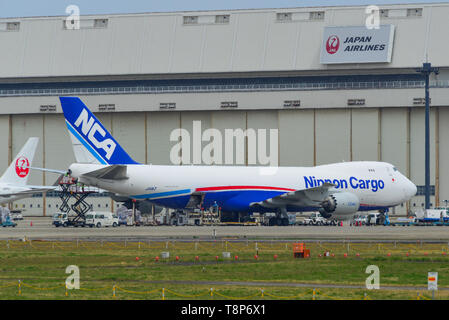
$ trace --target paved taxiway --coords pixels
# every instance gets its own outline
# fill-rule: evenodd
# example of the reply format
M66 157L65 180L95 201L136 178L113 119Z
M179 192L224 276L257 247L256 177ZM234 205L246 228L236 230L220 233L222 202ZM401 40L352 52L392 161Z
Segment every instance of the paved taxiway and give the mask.
M342 227L334 226L290 226L280 227L274 226L270 227L264 226L157 226L139 227L95 228L76 228L72 227L66 228L61 227L57 228L51 225L51 218L36 217L18 221L18 226L14 228L0 228L0 240L29 238L30 239L100 239L109 240L126 238L131 239L214 239L214 229L216 238L261 239L279 239L326 240L330 239L341 240L405 240L414 241L418 240L449 241L449 227L430 226L426 227L400 227L384 226L358 227L346 225Z

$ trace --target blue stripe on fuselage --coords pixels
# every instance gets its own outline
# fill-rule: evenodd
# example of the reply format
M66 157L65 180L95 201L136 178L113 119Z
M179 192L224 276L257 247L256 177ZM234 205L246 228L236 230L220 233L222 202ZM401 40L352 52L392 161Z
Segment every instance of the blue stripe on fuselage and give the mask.
M359 211L366 211L383 210L390 208L386 206L382 206L366 205L360 205L358 212Z
M188 193L192 190L188 189L182 189L184 190L179 190L164 192L147 194L130 196L133 198L138 199L150 199L159 198L170 197L174 195L178 195Z

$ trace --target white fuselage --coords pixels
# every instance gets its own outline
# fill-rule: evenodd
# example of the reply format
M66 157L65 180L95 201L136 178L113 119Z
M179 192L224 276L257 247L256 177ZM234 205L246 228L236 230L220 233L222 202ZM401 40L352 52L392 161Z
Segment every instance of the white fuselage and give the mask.
M133 198L138 199L147 199L157 204L173 208L182 208L192 193L199 192L206 194L206 205L216 203L225 210L232 211L248 211L250 203L261 201L277 195L297 190L301 190L321 186L325 181L334 184L332 192L348 192L356 195L360 202L360 210L393 207L410 199L416 192L416 186L390 164L381 162L367 162L350 162L325 165L314 167L281 167L273 168L267 167L235 166L172 166L150 165L127 165L127 173L128 179L118 180L112 180L89 178L83 174L106 167L105 165L87 164L72 164L70 168L73 177L78 178L80 182ZM301 208L293 208L298 212ZM306 212L310 208L303 208Z

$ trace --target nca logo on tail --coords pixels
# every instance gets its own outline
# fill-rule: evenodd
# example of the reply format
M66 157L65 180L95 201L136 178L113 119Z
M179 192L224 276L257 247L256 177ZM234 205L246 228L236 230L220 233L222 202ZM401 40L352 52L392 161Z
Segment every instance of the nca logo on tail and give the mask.
M99 123L95 122L94 117L89 118L89 114L87 110L83 109L75 123L74 123L76 127L80 127L81 124L81 130L84 136L87 136L88 140L98 149L103 149L106 153L105 158L110 159L114 152L116 147L116 143L111 139L107 138L99 142L95 136L97 132L101 137L105 137L106 133Z

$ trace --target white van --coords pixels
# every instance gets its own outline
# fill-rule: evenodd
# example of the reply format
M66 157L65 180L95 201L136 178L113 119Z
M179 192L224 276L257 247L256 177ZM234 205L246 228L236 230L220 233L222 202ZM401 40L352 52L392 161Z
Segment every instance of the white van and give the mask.
M58 212L53 215L53 219L52 224L56 226L57 227L61 226L66 227L68 226L68 217L67 213L59 212Z
M97 228L110 226L115 227L119 226L119 221L117 216L110 212L90 212L86 214L86 225L90 227L97 227Z

